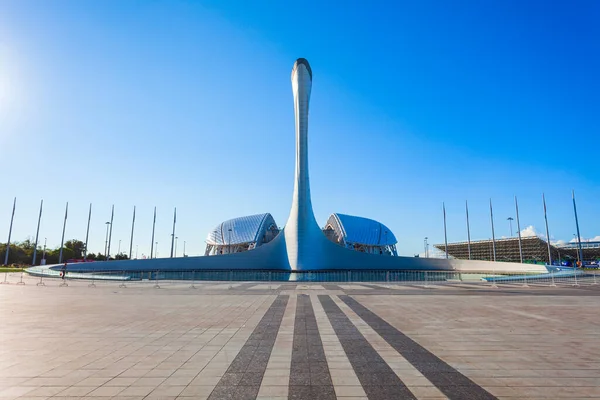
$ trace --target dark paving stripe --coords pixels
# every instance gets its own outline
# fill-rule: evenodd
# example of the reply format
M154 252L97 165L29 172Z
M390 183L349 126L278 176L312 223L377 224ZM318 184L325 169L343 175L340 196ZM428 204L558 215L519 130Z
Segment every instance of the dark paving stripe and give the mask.
M371 400L416 399L413 395L378 353L360 333L354 325L333 300L328 295L319 295L318 297L347 356L367 396Z
M343 290L340 286L333 284L322 284L323 288L327 290Z
M426 349L414 341L354 299L346 295L338 297L344 302L388 343L420 372L446 396L450 399L495 399L497 398Z
M288 399L306 399L335 400L336 396L330 374L311 301L308 295L302 294L298 296L294 327L294 333Z
M208 400L237 399L256 399L282 320L288 302L289 296L281 295L276 298L252 333L211 394Z
M259 284L259 282L255 282L253 283L245 283L238 286L233 287L234 290L245 290L255 286ZM232 282L230 283L235 284L235 282Z

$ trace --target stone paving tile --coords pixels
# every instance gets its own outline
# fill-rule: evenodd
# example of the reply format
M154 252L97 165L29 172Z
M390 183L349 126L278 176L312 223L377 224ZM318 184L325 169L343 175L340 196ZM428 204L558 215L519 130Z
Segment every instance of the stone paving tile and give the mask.
M262 379L268 364L269 360L287 304L289 295L279 295L273 302L263 317L222 376L209 398L216 400L224 398L255 398L258 393Z
M339 297L342 301L370 326L414 367L430 381L446 396L451 399L460 399L464 398L477 399L496 399L494 396L426 349L418 344L351 297L345 295ZM440 392L428 388L429 395L438 396ZM422 392L426 389L414 387L410 389L415 393Z
M289 381L289 398L295 398L299 396L298 391L305 392L303 386L319 387L320 393L320 398L327 399L335 399L333 392L333 386L315 315L310 297L304 293L297 296L297 306L294 326L293 345Z
M273 291L249 289L254 285L267 283L239 283L246 289L228 289L228 283L202 283L203 289L189 289L189 283L163 283L161 290L153 288L154 283L127 283L127 288L119 288L116 282L101 282L95 290L87 287L88 282L69 281L69 287L59 288L56 280L48 280L46 287L35 287L38 281L24 276L25 285L0 285L0 321L0 336L9 340L12 346L0 346L0 391L26 392L18 395L0 396L0 400L95 398L141 399L146 395L137 395L159 386L132 386L131 379L162 378L174 387L185 386L179 395L155 395L146 398L207 398L209 394L193 393L192 388L203 387L204 392L214 389L250 336L274 297L273 293L286 293L295 299L298 293L339 294L345 291L337 285L285 284ZM600 328L600 290L584 282L578 288L559 282L557 289L530 282L530 288L501 284L497 290L483 284L430 284L430 288L393 284L391 290L380 284L348 283L366 287L346 291L379 317L498 398L516 399L559 398L599 398L600 344L596 339ZM334 389L354 386L358 378L318 301L312 301L313 308ZM280 330L289 329L288 339L279 349L274 345L256 398L288 398L284 395L262 395L260 391L289 391L294 315L291 327L280 326ZM430 388L428 380L415 373L411 364L401 360L373 333L375 329L356 321L349 308L340 307L372 347L409 388ZM100 388L125 388L117 396L87 395ZM416 389L417 397L434 400L429 389ZM352 393L355 399L365 397L365 388L359 384L362 393ZM14 284L21 276L9 274ZM256 375L249 375L247 383L252 384Z
M397 398L416 399L412 394L380 356L330 297L326 295L319 295L318 298L351 364L367 396L372 399L393 399ZM336 386L335 390L345 390L340 386Z

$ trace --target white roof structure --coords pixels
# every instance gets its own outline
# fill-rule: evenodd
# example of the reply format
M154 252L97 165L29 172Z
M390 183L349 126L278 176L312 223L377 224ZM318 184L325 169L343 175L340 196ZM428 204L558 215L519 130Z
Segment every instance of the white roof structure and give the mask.
M248 243L257 243L262 236L272 227L277 225L270 213L264 213L231 219L223 222L210 231L205 242L210 245L234 245Z
M328 218L326 226L331 226L335 232L337 237L342 238L345 243L354 243L372 246L379 246L394 245L398 242L391 230L383 224L377 221L371 219L343 214L335 213Z

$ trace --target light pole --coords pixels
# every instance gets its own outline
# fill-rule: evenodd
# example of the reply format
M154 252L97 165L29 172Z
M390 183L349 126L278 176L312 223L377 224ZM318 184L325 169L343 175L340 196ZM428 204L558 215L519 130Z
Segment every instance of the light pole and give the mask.
M42 259L45 264L46 247L47 242L47 238L45 238L44 243L43 254Z
M174 256L176 259L177 255L177 249L178 237L175 237L174 253Z
M105 258L107 257L108 239L109 228L110 222L106 221L108 222L105 222L106 226L106 230L105 247Z
M228 254L231 254L231 234L232 230L230 227L228 230Z
M523 259L522 242L520 225L519 212L517 198L515 195L515 206L517 223L519 246L520 262L523 263Z
M185 257L186 243L186 241L184 241L183 250L183 257Z
M119 240L118 249L118 253L116 254L120 254L121 240Z
M41 221L43 205L43 200L42 198L40 205L40 209L37 227L35 242L33 254L32 266L35 266L37 253L38 242L39 234L39 230Z
M158 241L156 241L155 244L155 254L154 258L158 258Z
M576 226L577 232L578 252L578 257L580 260L582 264L583 262L583 255L581 243L581 238L578 221L576 205L574 193L574 189L572 192L572 196Z
M495 240L494 223L492 205L492 201L490 197L490 216L492 235L493 257L493 260L495 263L496 259L496 247Z
M575 243L579 244L578 245L578 249L581 245L581 244L578 240L578 235L574 233L573 235L574 237ZM579 264L580 260L580 255L579 251L575 251L577 252L577 261Z
M4 265L8 265L8 261L10 246L10 245L13 223L15 213L16 203L16 196L14 199L12 213L9 231L8 239L6 247L5 258L3 266Z
M511 217L508 217L507 220L509 221L510 231L510 235L511 239L513 235L512 225L512 221L515 219Z
M428 258L428 242L427 244L428 237L426 237L425 236L424 241L425 257Z

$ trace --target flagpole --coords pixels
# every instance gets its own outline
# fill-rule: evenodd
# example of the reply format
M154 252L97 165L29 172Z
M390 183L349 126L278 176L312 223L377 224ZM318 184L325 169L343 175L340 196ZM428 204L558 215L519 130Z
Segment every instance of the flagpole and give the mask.
M444 226L445 245L445 256L447 260L448 258L448 248L447 235L446 218L446 214L445 205L443 202L443 208Z
M543 194L543 201L544 211L545 225L546 231L547 245L549 261L548 265L552 265L552 259L550 241L549 230L548 228L547 211L544 192Z
M131 235L130 248L129 257L130 261L132 258L132 248L134 235L135 217L136 212L136 208L134 205L133 214L132 228Z
M32 263L32 266L35 266L36 259L37 253L37 248L39 236L39 232L41 220L43 204L43 198L41 201L38 222L37 226L35 243L34 248Z
M11 237L13 224L14 217L16 206L16 196L14 199L11 220L9 230L8 240L7 242L5 256L4 264L2 265L8 265L8 261L10 246Z
M68 202L66 203L65 216L63 226L61 242L60 250L59 255L59 264L63 263L62 262L63 251L64 243L64 238L66 226L66 224L68 216Z
M176 208L175 206L174 213L173 230L172 237L172 241L170 257L173 258L174 243L175 237L176 216Z
M106 260L107 262L110 258L110 251L112 235L113 226L114 212L114 205L113 203L112 207L110 224L110 228L109 235L107 253Z
M92 209L92 203L90 203L88 218L87 228L86 233L86 237L84 253L84 261L88 260L87 259L88 247L89 231L91 219Z
M496 261L496 248L495 239L494 222L493 218L492 201L490 197L490 213L491 223L492 233L493 253L493 260Z
M518 232L519 246L520 262L523 263L522 240L521 235L520 223L519 216L519 211L518 207L517 196L515 196L515 201L516 215Z
M470 231L469 216L468 207L468 203L469 202L465 201L466 209L466 221L467 225L468 243L468 257L470 261L471 259L471 244Z
M577 232L578 242L579 259L580 259L582 266L583 264L583 256L581 243L581 239L578 221L576 205L574 193L574 189L572 192L572 198L573 202L574 212L575 219Z
M151 246L150 259L154 258L153 257L154 243L155 232L156 214L156 205L154 208L154 215L152 233L152 239Z

